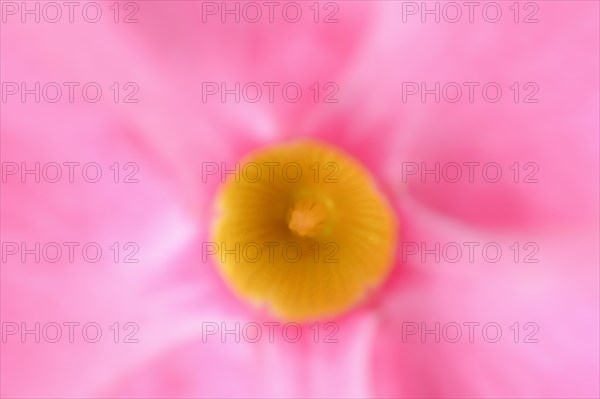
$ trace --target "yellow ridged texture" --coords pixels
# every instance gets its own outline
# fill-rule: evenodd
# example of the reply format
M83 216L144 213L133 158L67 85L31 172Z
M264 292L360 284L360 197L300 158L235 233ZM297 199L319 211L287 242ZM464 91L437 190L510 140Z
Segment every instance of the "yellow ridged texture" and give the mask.
M341 151L323 143L312 141L300 141L259 150L239 163L239 171L234 175L229 175L221 190L218 200L218 214L214 229L213 240L218 247L218 252L214 257L224 277L231 287L240 297L252 302L266 305L276 315L285 320L307 321L333 317L347 311L364 299L366 293L384 280L392 266L397 234L395 215L367 172L359 163Z

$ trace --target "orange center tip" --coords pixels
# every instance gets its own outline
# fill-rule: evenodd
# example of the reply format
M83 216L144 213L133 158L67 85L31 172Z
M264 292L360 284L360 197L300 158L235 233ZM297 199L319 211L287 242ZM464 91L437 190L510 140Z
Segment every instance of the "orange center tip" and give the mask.
M291 231L302 237L316 237L322 232L327 218L327 210L322 204L312 199L304 199L296 202L290 211L288 226Z

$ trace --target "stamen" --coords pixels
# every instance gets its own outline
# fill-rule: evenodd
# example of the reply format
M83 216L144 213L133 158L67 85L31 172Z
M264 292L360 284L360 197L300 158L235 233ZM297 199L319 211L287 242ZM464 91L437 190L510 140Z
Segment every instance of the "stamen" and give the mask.
M297 201L290 211L288 226L290 230L302 237L315 237L323 230L327 217L327 211L325 207L312 198Z

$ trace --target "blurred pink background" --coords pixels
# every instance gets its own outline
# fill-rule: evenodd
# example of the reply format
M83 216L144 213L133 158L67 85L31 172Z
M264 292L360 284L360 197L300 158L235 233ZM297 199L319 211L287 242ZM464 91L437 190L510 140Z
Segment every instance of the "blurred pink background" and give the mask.
M466 3L381 1L297 2L106 1L62 3L2 1L1 50L1 304L0 394L5 397L599 397L599 4L595 1L480 2ZM392 203L401 225L396 265L383 287L372 293L364 303L336 319L301 325L297 343L285 323L233 296L212 261L203 262L202 243L210 240L214 196L221 180L201 173L207 161L231 166L250 151L305 136L338 146L365 164ZM439 178L420 170L477 161L474 179ZM420 250L433 248L453 242L465 250L459 259ZM490 162L503 173L496 183L482 177L481 169ZM302 97L295 103L281 89L287 84L302 89ZM503 252L492 262L480 250L489 242ZM261 328L262 336L256 343L249 336L248 325ZM250 90L222 95L221 83L234 90L237 84ZM477 243L474 259L468 258L465 243ZM255 86L263 87L262 96L253 103ZM462 97L454 102L456 86L462 88ZM271 100L265 82L275 88Z

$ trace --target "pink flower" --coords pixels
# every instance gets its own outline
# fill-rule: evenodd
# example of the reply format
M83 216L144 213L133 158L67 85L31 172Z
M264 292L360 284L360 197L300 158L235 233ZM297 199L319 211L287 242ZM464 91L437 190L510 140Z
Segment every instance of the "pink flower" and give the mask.
M156 2L118 3L118 16L112 3L78 4L69 23L69 7L57 3L63 17L53 24L54 10L41 3L2 2L2 144L1 395L8 397L591 397L599 396L598 149L598 2L481 3L473 9L459 2L460 22L445 3L397 2L295 3L274 8L271 23L268 5L255 2L263 13L257 24L247 3L239 3L240 23L231 13L222 24L222 7L235 7L236 2ZM212 262L203 262L203 242L209 241L214 199L221 180L205 174L207 162L234 166L248 151L303 137L316 138L343 149L366 165L390 200L401 224L397 263L385 284L358 307L334 320L302 325L299 342L291 342L296 326L275 325L270 343L268 323L278 321L233 296ZM223 333L237 326L259 325L264 336L254 344L245 333ZM281 90L290 81L304 91L296 103ZM228 89L254 82L246 91L220 98L223 81ZM21 7L39 7L40 23ZM421 7L439 7L439 23ZM271 102L266 82L277 82ZM253 100L255 85L263 89L260 101ZM296 7L303 11L299 22L292 23ZM497 86L503 91L495 103Z

